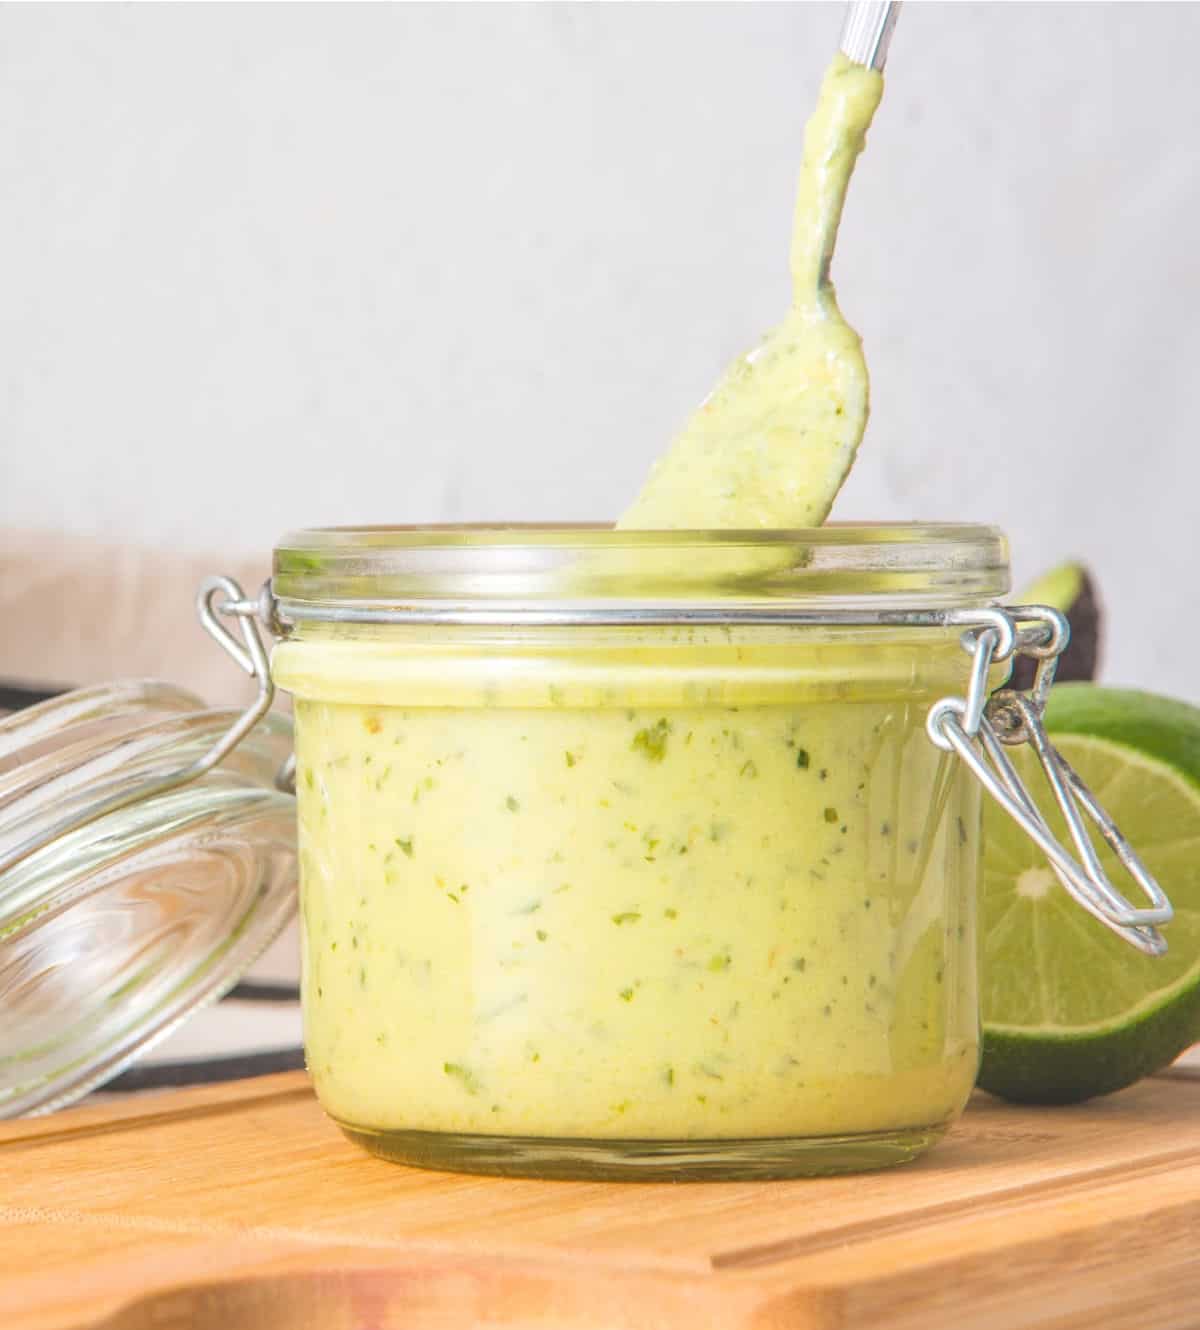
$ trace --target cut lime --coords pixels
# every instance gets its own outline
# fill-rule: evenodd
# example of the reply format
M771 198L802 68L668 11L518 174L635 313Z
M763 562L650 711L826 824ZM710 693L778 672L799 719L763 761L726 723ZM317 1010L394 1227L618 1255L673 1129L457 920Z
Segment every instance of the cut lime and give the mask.
M1156 696L1081 683L1056 686L1045 719L1055 745L1106 808L1171 899L1176 917L1163 930L1170 949L1158 959L1137 952L1070 899L1036 847L992 800L986 800L982 913L983 951L981 1001L985 1040L979 1086L1003 1097L1023 1102L1066 1103L1117 1090L1164 1066L1200 1037L1200 709ZM1008 752L1043 809L1054 801L1032 753L1023 747ZM1100 857L1114 885L1139 904L1139 891L1105 845ZM1065 846L1072 844L1056 808L1050 827Z

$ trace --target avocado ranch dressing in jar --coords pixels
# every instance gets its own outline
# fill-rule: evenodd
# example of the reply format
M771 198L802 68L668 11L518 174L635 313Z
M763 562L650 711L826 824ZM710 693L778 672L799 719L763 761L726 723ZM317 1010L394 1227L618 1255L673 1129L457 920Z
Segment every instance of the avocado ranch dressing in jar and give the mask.
M297 532L279 545L268 599L275 681L294 695L306 1057L321 1104L352 1138L383 1156L429 1166L550 1176L715 1177L783 1176L868 1168L905 1161L935 1142L963 1108L975 1079L979 1047L976 911L982 783L1044 848L1069 894L1144 951L1158 952L1170 906L1143 876L1152 907L1138 911L1068 855L994 749L1027 736L1044 745L1037 708L1066 635L1055 611L995 607L1008 582L1006 541L988 526L832 526L801 532L632 532L579 528L386 528ZM1042 660L1033 694L995 693L1017 651ZM252 616L255 601L218 608Z
M370 1149L419 1163L556 1172L647 1170L679 1157L705 1172L816 1171L900 1161L932 1142L963 1107L978 1068L975 891L979 862L980 787L924 731L931 704L962 688L967 666L956 627L861 622L898 604L970 609L1007 589L1006 544L993 529L909 526L763 534L459 529L300 532L276 550L275 608L289 635L274 649L273 677L295 697L307 1063L326 1111ZM636 569L575 589L572 569L618 549ZM738 571L763 549L787 568L753 580Z

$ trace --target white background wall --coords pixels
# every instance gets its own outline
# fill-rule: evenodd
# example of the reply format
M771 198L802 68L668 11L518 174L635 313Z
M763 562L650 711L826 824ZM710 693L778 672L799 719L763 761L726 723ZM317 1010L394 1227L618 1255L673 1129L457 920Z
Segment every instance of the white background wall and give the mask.
M247 554L300 523L612 517L727 358L749 345L784 310L791 199L804 122L841 25L838 5L340 6L0 6L0 521ZM990 519L1011 532L1019 580L1073 553L1094 563L1111 613L1107 677L1200 698L1197 591L1200 377L1200 5L908 4L893 46L888 91L852 192L836 269L843 307L864 336L873 373L874 414L859 465L838 506L841 518Z

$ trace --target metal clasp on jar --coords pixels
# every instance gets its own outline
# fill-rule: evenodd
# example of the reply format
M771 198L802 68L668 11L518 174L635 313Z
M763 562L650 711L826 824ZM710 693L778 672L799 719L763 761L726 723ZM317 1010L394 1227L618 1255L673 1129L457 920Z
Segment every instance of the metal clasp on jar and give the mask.
M973 658L966 698L944 698L933 706L926 720L929 737L940 749L956 752L988 792L1040 848L1068 893L1079 905L1136 948L1150 955L1162 955L1168 947L1157 926L1168 923L1174 914L1167 896L1086 785L1049 740L1042 719L1058 660L1070 637L1065 616L1050 608L1037 606L998 610L1009 623L968 630L962 642ZM1004 749L1026 743L1032 747L1065 820L1078 858L1059 842ZM1037 659L1035 682L1028 694L1005 689L988 696L989 672L994 664L1016 653ZM1112 884L1098 856L1085 815L1151 904L1138 908Z
M238 582L223 576L211 576L203 582L197 594L196 605L198 615L205 629L257 684L257 696L230 729L203 759L205 771L218 762L268 713L274 698L274 685L270 675L269 660L259 632L260 621L274 638L279 635L269 580L262 585L257 599L246 598ZM286 793L295 794L295 758L293 753L281 766L275 778L277 788ZM238 618L243 640L240 644L221 620L220 615ZM225 597L218 602L219 592Z

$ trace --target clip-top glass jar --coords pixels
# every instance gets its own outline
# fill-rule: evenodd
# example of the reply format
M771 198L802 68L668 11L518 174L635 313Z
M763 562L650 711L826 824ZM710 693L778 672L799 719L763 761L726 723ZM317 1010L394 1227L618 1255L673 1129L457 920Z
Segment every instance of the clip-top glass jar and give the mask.
M389 1158L428 1166L558 1176L780 1176L868 1168L908 1160L935 1142L962 1110L975 1080L979 1050L975 899L980 860L980 789L963 765L926 735L930 707L967 684L962 630L1009 588L1006 543L991 527L833 526L809 532L633 533L577 528L308 530L284 539L275 554L273 678L294 695L303 931L303 1000L308 1064L322 1105L355 1141Z

